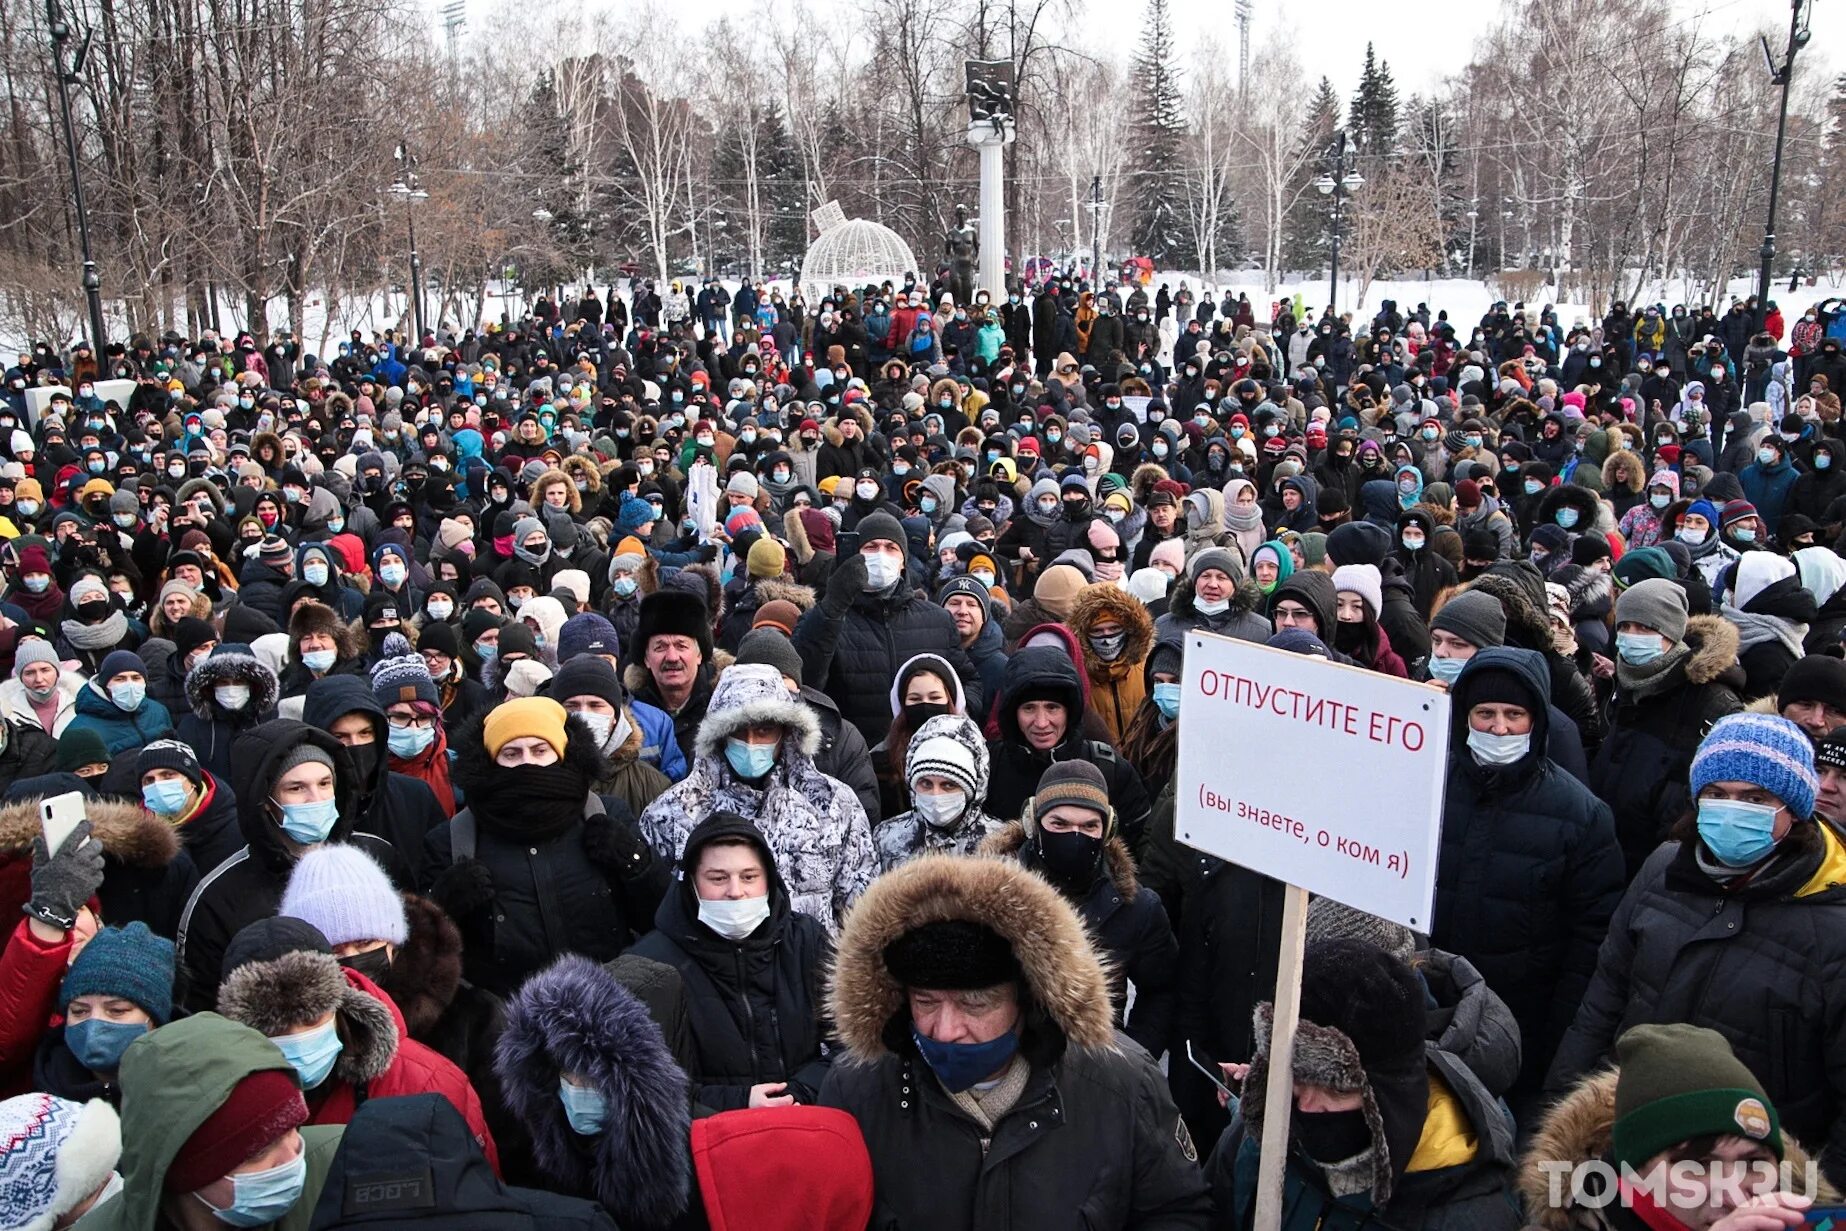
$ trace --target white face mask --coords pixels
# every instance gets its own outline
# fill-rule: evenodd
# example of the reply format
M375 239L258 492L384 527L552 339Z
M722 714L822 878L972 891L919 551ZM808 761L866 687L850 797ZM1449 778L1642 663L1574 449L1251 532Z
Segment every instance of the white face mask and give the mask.
M748 937L769 917L771 910L769 897L765 895L760 897L737 899L699 899L698 920L720 936L735 941Z
M446 621L453 612L453 602L446 600L439 600L432 598L427 605L428 614L433 619L439 621Z
M1487 766L1504 766L1513 764L1525 756L1530 748L1530 734L1496 735L1492 733L1470 729L1467 739L1467 744L1478 763Z
M249 703L251 695L250 685L238 683L227 683L214 686L214 698L221 707L228 711L239 711Z
M901 566L890 554L883 552L872 552L863 554L867 565L867 591L883 591L897 582L901 571Z
M967 807L967 794L960 790L938 794L913 793L914 808L929 826L936 829L947 829L960 819Z

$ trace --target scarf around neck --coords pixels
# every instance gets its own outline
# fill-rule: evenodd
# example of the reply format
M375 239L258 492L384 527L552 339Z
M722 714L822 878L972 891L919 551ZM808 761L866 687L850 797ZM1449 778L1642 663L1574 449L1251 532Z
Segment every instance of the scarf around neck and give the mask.
M94 650L115 646L122 641L127 631L127 619L123 612L114 609L109 616L95 624L86 624L77 620L65 620L61 622L61 631L74 647L84 650Z

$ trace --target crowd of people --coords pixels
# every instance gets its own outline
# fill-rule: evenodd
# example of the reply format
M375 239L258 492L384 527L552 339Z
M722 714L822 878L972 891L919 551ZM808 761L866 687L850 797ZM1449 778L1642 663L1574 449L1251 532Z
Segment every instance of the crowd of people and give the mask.
M1614 306L1598 321L1499 303L1474 323L1387 301L1371 317L1056 277L959 303L941 278L802 295L763 284L610 288L475 332L350 337L318 356L287 335L151 336L21 353L0 395L0 898L18 912L0 953L0 1228L449 1227L1245 1229L1255 1217L1284 886L1175 838L1187 634L1235 638L1446 689L1453 717L1433 924L1423 935L1322 898L1310 906L1282 1193L1284 1228L1767 1228L1796 1225L1846 1177L1846 460L1840 320L1815 305L1786 326L1775 303ZM1189 734L1251 778L1340 772L1223 729ZM74 793L84 819L50 843L44 801ZM1751 1164L1749 1185L1687 1187L1685 1172ZM1555 1181L1599 1163L1624 1169L1608 1187Z

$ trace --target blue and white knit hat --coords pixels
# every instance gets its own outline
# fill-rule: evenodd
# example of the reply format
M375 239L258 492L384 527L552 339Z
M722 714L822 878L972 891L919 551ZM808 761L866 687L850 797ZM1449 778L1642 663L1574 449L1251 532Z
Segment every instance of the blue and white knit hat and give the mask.
M30 1093L0 1102L0 1225L18 1231L50 1231L56 1221L101 1187L121 1158L121 1134L118 1114L101 1098L82 1105L44 1093Z
M1797 818L1806 820L1813 812L1818 785L1811 742L1798 726L1781 716L1741 712L1722 718L1712 726L1697 750L1691 767L1690 784L1694 796L1712 782L1737 781L1753 783L1779 797Z
M421 702L440 709L440 695L421 655L413 650L408 640L395 631L385 637L381 647L382 657L372 670L373 695L380 705L386 707L401 702Z

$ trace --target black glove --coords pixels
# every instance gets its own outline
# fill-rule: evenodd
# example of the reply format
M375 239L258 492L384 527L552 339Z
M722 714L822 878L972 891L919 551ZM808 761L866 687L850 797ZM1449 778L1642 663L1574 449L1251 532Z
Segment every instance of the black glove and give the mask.
M458 920L477 911L492 901L494 889L491 873L484 863L476 859L467 859L452 864L436 878L429 895L453 918Z
M834 618L842 617L850 608L855 600L864 594L868 576L868 569L864 556L856 552L845 558L838 560L829 579L822 607L827 615Z
M646 841L635 826L623 824L606 816L585 818L581 839L584 852L589 861L603 871L625 876L632 875L645 865L649 851Z
M23 910L27 916L51 927L67 931L74 926L78 911L100 887L104 878L103 847L92 836L92 825L86 818L68 835L55 853L49 851L42 833L33 839L33 861L30 875L31 895Z
M700 563L710 563L716 559L718 552L718 544L708 543L697 548Z

